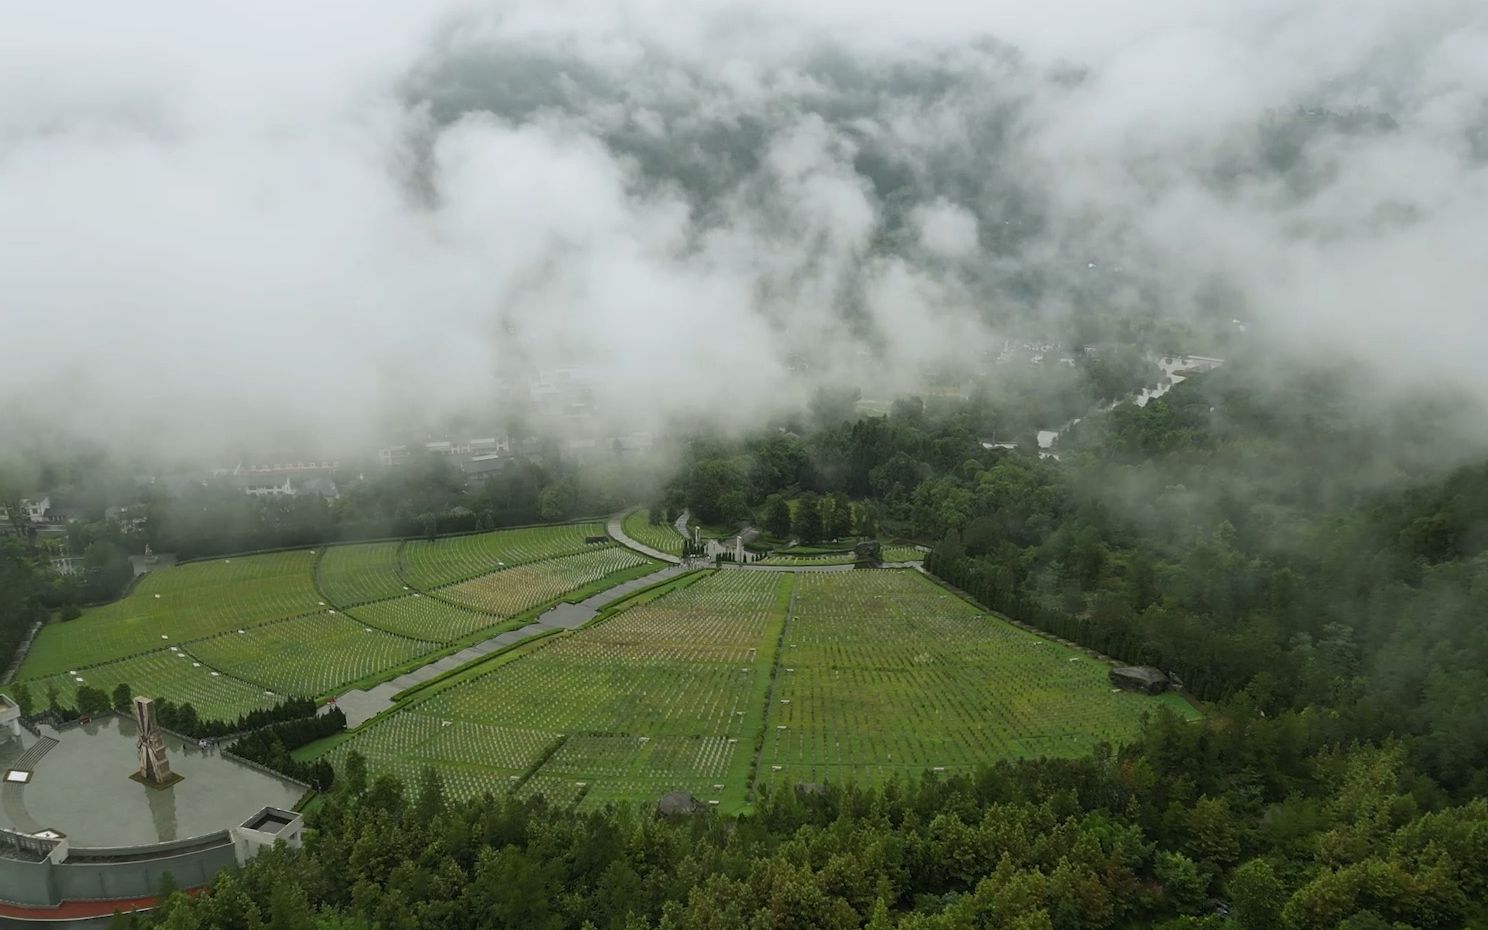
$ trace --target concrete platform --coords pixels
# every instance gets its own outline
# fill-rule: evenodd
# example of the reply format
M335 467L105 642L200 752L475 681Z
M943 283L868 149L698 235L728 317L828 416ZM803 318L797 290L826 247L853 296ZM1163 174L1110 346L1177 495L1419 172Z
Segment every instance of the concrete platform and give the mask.
M197 744L163 733L173 771L184 777L180 782L160 790L129 779L138 768L135 724L131 719L110 715L79 726L56 730L43 726L40 739L23 730L20 736L0 733L0 770L28 766L33 775L27 783L0 782L0 824L30 834L49 828L65 834L73 848L145 845L205 835L239 823L267 805L291 809L303 795L304 787L224 756L218 748L199 749Z

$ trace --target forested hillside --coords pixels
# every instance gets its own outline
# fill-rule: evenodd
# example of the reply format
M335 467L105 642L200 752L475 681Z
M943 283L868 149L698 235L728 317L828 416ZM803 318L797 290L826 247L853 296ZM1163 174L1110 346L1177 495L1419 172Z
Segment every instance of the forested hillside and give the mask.
M8 665L17 649L33 625L48 616L48 602L56 598L57 579L20 539L0 536L0 670Z
M1079 425L1057 466L1012 466L1018 492L1005 483L1005 462L942 481L966 490L1050 501L1050 510L1009 521L1006 508L969 512L961 525L950 524L931 566L994 607L1127 660L1151 663L1176 672L1205 700L1240 697L1262 712L1324 707L1337 739L1403 740L1413 761L1446 787L1476 796L1488 791L1488 718L1474 709L1488 693L1488 636L1476 598L1488 577L1488 473L1480 463L1443 472L1436 459L1452 455L1445 411L1423 402L1391 423L1348 400L1347 384L1322 380L1264 396L1223 370L1185 385L1147 408L1125 405ZM943 486L921 487L923 508L947 493Z
M318 830L302 852L265 855L196 898L175 895L155 916L155 925L180 930L271 928L455 928L725 930L732 928L1095 930L1114 926L1207 930L1446 928L1481 926L1488 876L1488 803L1451 804L1405 764L1398 746L1335 748L1313 713L1262 720L1240 705L1204 727L1157 719L1137 747L1085 760L998 767L967 778L768 796L752 816L663 818L631 807L581 815L507 797L450 807L432 773L407 793L391 777L367 786L354 778L311 819Z

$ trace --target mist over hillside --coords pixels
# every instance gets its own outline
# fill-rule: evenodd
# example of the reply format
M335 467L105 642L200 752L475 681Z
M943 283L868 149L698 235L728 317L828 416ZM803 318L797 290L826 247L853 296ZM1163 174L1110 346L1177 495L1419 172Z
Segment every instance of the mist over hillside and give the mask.
M1488 5L1482 0L1069 0L1063 3L848 0L457 0L221 5L166 1L142 5L39 4L11 12L0 41L0 722L0 923L111 915L111 928L822 930L1446 930L1488 927L1488 324Z
M1488 28L1479 4L1438 0L1421 4L1083 3L1053 11L993 2L969 16L955 4L629 4L441 3L363 11L350 3L226 12L172 3L139 10L30 9L0 43L0 273L11 356L0 377L2 415L30 431L74 430L111 444L209 450L253 434L288 444L367 440L396 425L463 411L489 415L509 389L557 368L579 368L595 386L594 418L639 429L682 415L746 426L828 384L862 384L883 395L924 389L928 379L985 376L1010 342L1229 354L1240 337L1258 359L1284 354L1288 365L1355 360L1388 395L1436 384L1478 390L1486 324L1475 303L1488 279L1479 251L1488 225Z

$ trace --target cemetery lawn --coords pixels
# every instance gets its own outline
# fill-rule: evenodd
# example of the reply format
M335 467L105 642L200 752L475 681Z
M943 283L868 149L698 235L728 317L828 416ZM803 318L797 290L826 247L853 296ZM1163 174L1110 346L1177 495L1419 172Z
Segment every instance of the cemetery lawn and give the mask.
M622 531L632 539L655 550L679 557L682 551L683 538L677 531L674 525L668 522L653 525L649 521L648 509L640 508L627 513L622 522Z
M75 706L76 689L85 685L109 691L125 682L136 692L192 704L203 718L222 719L293 696L324 696L392 677L414 664L521 624L560 600L576 600L653 571L659 564L609 541L601 524L572 524L498 531L435 541L366 543L211 559L161 569L144 576L129 595L116 602L84 611L79 619L43 626L15 679L29 688L37 707L45 707L52 691L63 706Z
M426 765L439 771L452 797L509 792L583 807L655 800L667 791L684 790L726 812L746 808L759 786L785 791L800 783L883 780L931 771L962 771L1003 759L1084 755L1101 742L1119 743L1134 736L1142 715L1164 708L1189 719L1198 714L1177 694L1151 698L1111 689L1104 663L987 614L912 570L790 574L723 570L638 603L573 633L556 635L494 658L443 686L415 694L399 709L320 749L338 766L353 749L367 757L370 770L413 781Z

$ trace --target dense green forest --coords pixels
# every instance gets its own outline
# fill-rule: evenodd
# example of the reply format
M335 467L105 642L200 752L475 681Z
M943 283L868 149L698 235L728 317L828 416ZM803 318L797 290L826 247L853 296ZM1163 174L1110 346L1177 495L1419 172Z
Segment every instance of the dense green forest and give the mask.
M177 930L340 928L694 930L797 928L1089 930L1120 926L1204 930L1447 928L1484 925L1483 903L1488 890L1488 802L1453 804L1408 765L1398 744L1337 746L1315 713L1289 713L1265 720L1240 703L1203 727L1155 719L1138 745L1080 761L1036 762L986 769L973 778L933 779L866 790L847 786L766 796L751 816L664 818L629 808L579 814L509 797L450 807L432 770L407 789L389 776L368 786L354 771L311 819L315 831L302 851L268 853L197 898L175 895L154 915L152 925Z
M33 625L46 619L50 612L48 604L57 597L58 580L55 574L40 564L28 545L18 538L0 536L0 666L7 665Z

